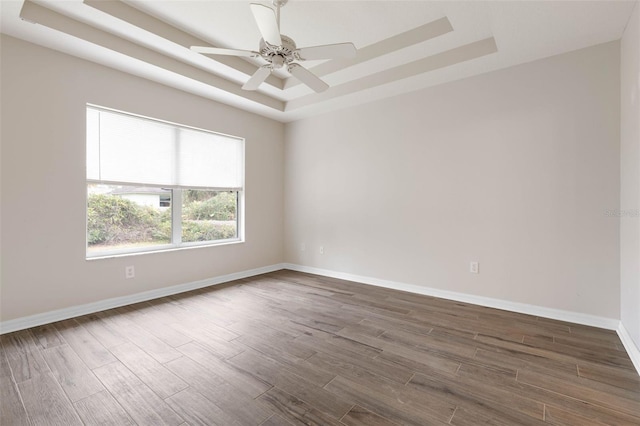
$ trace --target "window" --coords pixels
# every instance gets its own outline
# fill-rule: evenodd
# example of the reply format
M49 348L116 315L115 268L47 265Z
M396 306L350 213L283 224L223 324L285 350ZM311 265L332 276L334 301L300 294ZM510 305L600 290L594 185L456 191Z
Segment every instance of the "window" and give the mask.
M243 139L113 111L88 105L87 110L87 257L158 250L241 240L241 220L244 172L244 143Z

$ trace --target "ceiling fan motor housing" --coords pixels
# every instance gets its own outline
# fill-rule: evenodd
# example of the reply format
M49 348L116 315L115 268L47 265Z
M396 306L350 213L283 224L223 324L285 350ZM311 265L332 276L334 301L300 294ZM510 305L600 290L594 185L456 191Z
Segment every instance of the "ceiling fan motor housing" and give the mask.
M260 42L260 55L268 62L273 65L274 69L279 69L285 64L289 64L296 59L294 51L295 52L297 48L295 42L291 38L284 35L280 35L282 44L278 46L267 43L262 38Z

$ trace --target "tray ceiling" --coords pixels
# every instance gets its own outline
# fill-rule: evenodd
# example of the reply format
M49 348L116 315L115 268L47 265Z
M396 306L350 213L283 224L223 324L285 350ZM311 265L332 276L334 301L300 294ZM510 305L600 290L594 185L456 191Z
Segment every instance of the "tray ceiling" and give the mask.
M260 36L247 1L123 0L5 1L0 2L1 32L35 43L282 121L290 121L327 111L371 101L621 38L634 5L634 1L440 1L316 1L292 0L282 9L281 32L293 38L299 47L352 41L358 49L357 57L348 60L308 61L302 63L331 86L326 92L315 93L283 71L274 72L257 92L245 91L240 88L262 63L259 59L201 55L189 50L191 44L257 51Z

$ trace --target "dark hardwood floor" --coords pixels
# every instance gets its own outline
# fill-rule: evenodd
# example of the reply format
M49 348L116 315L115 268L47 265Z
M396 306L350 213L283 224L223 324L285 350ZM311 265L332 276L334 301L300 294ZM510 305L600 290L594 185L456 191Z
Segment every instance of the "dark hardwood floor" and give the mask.
M640 379L615 332L295 272L281 271L271 274L3 335L0 356L0 423L4 425L266 425L477 425L481 424L504 425L640 425Z

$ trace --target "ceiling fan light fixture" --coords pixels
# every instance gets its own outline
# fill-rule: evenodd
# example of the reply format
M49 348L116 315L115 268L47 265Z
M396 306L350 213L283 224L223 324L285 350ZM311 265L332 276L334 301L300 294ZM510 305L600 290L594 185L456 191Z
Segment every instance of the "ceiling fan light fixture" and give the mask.
M285 59L283 56L279 55L273 55L271 59L272 68L275 70L281 69L285 63Z

